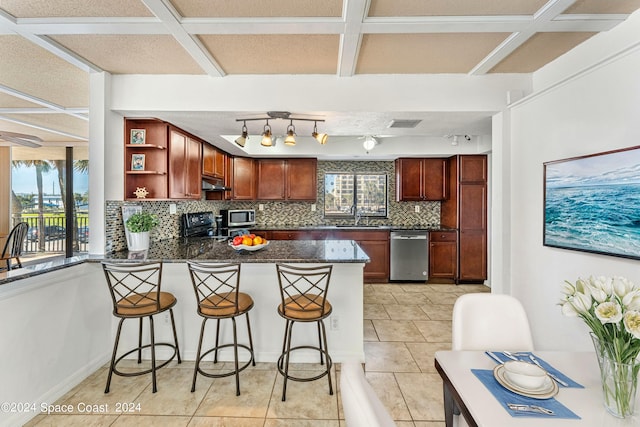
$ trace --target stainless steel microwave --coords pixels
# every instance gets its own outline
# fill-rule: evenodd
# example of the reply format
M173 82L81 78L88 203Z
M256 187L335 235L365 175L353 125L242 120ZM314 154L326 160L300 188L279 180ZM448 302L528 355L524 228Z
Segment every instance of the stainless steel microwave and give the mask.
M251 209L239 209L237 210L221 209L220 214L222 217L222 228L244 227L249 226L255 226L255 210Z

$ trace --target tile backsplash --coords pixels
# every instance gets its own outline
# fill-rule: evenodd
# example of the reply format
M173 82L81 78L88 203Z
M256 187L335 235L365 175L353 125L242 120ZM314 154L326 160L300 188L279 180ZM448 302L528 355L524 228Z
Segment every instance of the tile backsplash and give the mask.
M160 224L151 234L152 241L156 241L180 237L180 219L182 213L209 211L216 213L221 209L256 209L256 227L299 226L330 225L347 224L352 221L329 219L325 220L323 214L324 192L324 173L329 172L386 172L388 179L388 219L370 219L369 224L404 226L437 227L440 223L440 202L395 202L395 170L393 161L363 161L359 162L337 161L318 161L318 198L315 204L317 209L312 211L313 202L247 201L238 202L232 201L211 201L207 200L193 201L150 201L143 200L139 202L107 201L105 207L106 251L111 252L126 249L126 242L121 206L142 205L143 209L159 216ZM176 204L176 214L169 214L170 204ZM415 206L420 206L420 213L415 213ZM260 204L265 209L259 210Z

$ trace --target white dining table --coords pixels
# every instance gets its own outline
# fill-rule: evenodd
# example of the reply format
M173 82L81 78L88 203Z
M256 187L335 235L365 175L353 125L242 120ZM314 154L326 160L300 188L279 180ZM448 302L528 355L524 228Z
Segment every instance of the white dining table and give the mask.
M585 388L568 388L560 387L555 399L579 416L582 419L564 419L551 416L543 418L525 417L513 417L507 411L478 378L473 374L472 369L493 369L497 364L482 351L437 351L435 355L435 366L443 381L443 392L446 427L453 427L454 402L470 427L523 427L564 426L623 427L640 426L640 392L637 397L634 416L622 420L613 416L604 408L599 367L594 352L544 351L536 351L533 353L581 385Z

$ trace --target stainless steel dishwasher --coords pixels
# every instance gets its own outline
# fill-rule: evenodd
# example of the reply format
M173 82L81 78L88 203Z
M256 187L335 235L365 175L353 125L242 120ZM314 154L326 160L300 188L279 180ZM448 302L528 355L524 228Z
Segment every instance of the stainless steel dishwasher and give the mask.
M428 267L429 263L428 248L428 231L424 230L409 230L405 231L392 231L390 235L390 280L405 281L426 281L428 278Z

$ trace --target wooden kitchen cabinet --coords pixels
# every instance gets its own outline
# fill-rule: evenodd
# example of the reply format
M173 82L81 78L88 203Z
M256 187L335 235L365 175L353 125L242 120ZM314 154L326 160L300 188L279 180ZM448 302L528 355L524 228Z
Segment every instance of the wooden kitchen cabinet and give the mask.
M460 155L451 157L448 162L450 174L449 183L451 189L450 198L441 203L441 225L447 227L458 229L458 267L456 279L460 282L481 282L487 279L487 175L487 155Z
M257 200L315 201L317 197L317 159L260 159L256 160L257 178Z
M315 201L317 198L317 159L313 158L302 158L300 159L287 159L286 166L286 199L300 201Z
M205 177L221 179L225 178L226 153L220 150L208 143L203 142L202 147L202 175Z
M355 240L369 257L371 262L365 264L364 271L364 278L365 282L387 282L389 279L389 258L390 254L389 241L389 232L385 230L365 231L343 231L339 230L331 233L331 238L341 240Z
M125 119L125 133L124 137L125 147L124 168L125 172L124 185L124 200L139 200L135 193L138 188L144 188L148 193L146 199L168 199L168 176L167 172L168 164L168 124L158 120L135 120ZM132 144L132 130L143 130L145 134L144 144ZM134 170L132 163L134 157L144 156L144 161L141 170Z
M256 161L257 179L257 200L285 200L286 165L286 161L283 159L259 159Z
M396 162L396 201L438 201L446 199L448 195L447 166L447 159L439 158L398 158Z
M389 232L385 230L318 230L270 230L268 234L271 240L355 240L359 245L370 258L370 263L365 264L364 271L364 278L365 282L387 282L389 279Z
M437 281L438 279L455 280L457 269L457 233L454 231L430 231L429 236L429 280Z
M169 198L174 199L200 199L201 195L202 176L201 175L201 156L202 142L183 132L177 128L170 126L169 153Z
M229 183L232 189L231 194L231 200L256 200L256 169L254 159L242 157L234 157L232 163L232 181Z

